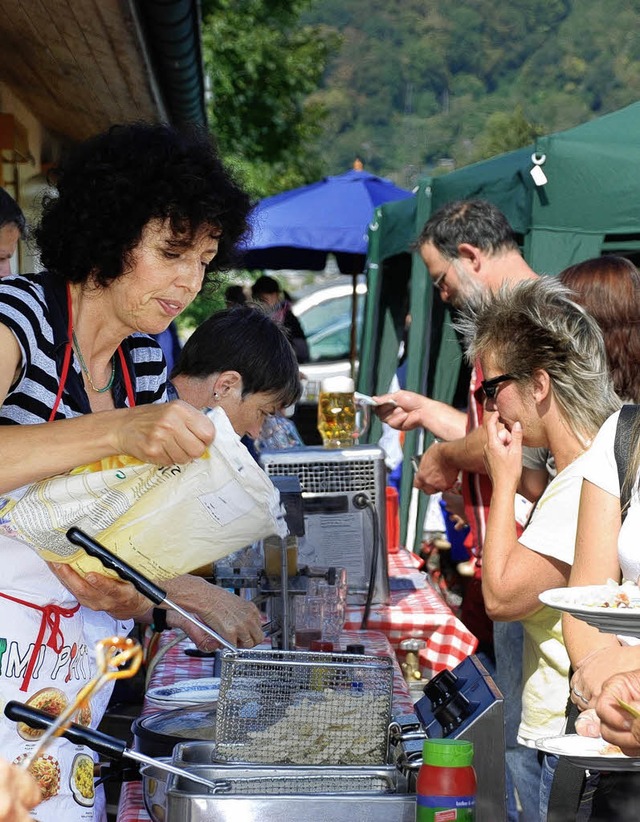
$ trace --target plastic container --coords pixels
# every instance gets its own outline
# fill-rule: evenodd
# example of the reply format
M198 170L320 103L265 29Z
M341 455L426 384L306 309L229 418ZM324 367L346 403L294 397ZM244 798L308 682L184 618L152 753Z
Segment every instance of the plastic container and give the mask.
M399 497L398 490L392 486L386 486L385 490L386 502L386 527L387 549L388 553L398 553L400 545L400 527L399 504Z
M418 773L416 791L416 822L434 822L438 820L456 820L456 822L471 822L475 817L475 804L477 785L475 772L472 766L473 756L473 744L467 740L447 739L428 739L423 744L423 763Z
M264 561L265 573L270 577L280 578L282 569L282 540L276 536L272 536L264 539ZM289 577L295 576L297 572L298 552L298 544L297 537L290 535L286 537L287 569L287 573Z

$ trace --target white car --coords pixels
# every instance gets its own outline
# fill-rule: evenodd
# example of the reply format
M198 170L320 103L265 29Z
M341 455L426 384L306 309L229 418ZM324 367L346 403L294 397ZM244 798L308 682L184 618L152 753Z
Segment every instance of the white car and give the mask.
M321 288L297 300L292 307L294 314L298 317L307 338L310 357L308 362L301 365L301 371L304 376L301 403L316 403L321 381L325 378L333 376L351 376L350 358L352 303L353 288L350 280L343 283ZM359 344L363 322L365 297L367 290L366 282L359 282L356 287L357 299L357 339Z

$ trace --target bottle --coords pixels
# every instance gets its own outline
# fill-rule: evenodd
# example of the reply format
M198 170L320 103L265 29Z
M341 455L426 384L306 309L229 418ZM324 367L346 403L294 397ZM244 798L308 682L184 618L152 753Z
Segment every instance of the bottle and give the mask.
M427 739L423 746L423 763L418 772L416 791L416 822L434 822L438 819L456 820L456 822L471 822L475 819L476 775L472 766L473 756L473 743L467 740L449 739Z
M329 687L332 683L332 676L330 670L323 666L315 666L311 668L310 685L312 689L322 691L325 687ZM333 643L328 641L316 640L312 640L310 644L310 652L333 653Z

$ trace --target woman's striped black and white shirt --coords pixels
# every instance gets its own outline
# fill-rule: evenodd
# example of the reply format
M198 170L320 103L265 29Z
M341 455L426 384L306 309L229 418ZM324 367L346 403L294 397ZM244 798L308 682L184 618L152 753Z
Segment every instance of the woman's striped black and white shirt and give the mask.
M46 272L38 274L8 277L0 280L0 322L13 332L21 351L21 366L0 409L0 424L36 424L49 419L58 391L64 357L68 342L68 318L66 284ZM166 365L161 348L152 338L142 334L134 334L123 341L122 348L134 391L136 405L166 401ZM56 419L68 418L91 412L79 363L73 354ZM116 408L129 406L120 359L117 353L115 359L116 372L112 391Z

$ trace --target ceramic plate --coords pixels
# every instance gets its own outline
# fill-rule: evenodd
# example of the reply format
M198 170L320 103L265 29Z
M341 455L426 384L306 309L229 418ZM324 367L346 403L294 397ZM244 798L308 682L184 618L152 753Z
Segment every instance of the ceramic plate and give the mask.
M172 708L218 702L220 678L200 678L180 681L170 685L151 688L146 693L146 698L157 704Z
M585 737L576 734L564 735L565 736L543 738L536 741L537 748L543 752L565 757L573 764L581 768L605 771L631 771L640 769L640 757L628 757L620 752L605 753L611 746L600 737L596 738Z
M636 585L626 584L624 585L605 585L550 589L540 594L539 599L548 606L571 614L604 632L640 637L640 590ZM614 604L616 599L622 593L629 597L630 607L619 607Z

